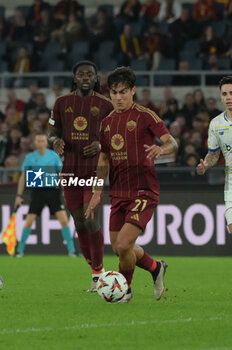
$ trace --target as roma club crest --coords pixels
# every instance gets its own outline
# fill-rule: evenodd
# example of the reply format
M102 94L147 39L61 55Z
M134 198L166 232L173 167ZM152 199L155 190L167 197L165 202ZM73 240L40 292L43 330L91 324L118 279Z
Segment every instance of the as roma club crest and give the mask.
M111 142L112 147L116 150L119 150L123 148L124 144L124 139L120 134L116 134L112 137Z
M88 124L86 118L85 118L82 116L78 116L78 117L74 119L74 126L76 130L81 131L85 130Z
M94 106L92 107L91 107L90 111L93 116L98 116L100 111L100 109L98 107Z
M129 131L133 131L136 127L136 122L132 120L128 122L127 123L127 128Z

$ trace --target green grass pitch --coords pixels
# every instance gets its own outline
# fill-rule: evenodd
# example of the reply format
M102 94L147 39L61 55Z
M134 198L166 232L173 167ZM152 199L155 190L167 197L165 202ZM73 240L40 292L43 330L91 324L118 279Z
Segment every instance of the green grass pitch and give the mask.
M104 349L147 350L232 350L232 258L165 258L169 266L166 275L166 286L168 290L164 298L159 301L154 300L153 293L152 280L149 273L138 268L136 269L132 286L134 297L131 303L124 305L118 305L108 304L95 293L85 293L90 284L90 270L83 258L70 258L62 256L26 256L21 259L0 256L0 274L4 280L4 287L0 292L0 350L100 350ZM117 270L118 262L117 257L105 257L105 268Z

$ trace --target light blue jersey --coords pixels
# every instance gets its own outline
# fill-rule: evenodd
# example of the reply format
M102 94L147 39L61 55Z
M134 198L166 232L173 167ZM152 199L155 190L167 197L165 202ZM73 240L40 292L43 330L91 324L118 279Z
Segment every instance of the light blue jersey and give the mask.
M29 153L26 157L23 163L22 167L22 171L26 173L26 187L56 187L58 179L58 173L62 168L62 163L60 158L57 153L52 150L47 149L45 154L41 155L36 151Z

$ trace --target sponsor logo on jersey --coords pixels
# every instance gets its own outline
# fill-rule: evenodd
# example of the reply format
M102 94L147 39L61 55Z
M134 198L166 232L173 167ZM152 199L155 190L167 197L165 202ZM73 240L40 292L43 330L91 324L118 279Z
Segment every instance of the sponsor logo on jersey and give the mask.
M127 128L129 131L133 131L136 127L136 122L132 120L128 122L127 123Z
M224 144L223 147L224 151L231 152L232 148L230 145L226 144Z
M88 124L86 118L85 118L82 116L78 116L78 117L74 119L74 126L76 130L81 131L85 130Z
M109 132L110 130L110 126L108 124L104 130L104 132Z
M131 216L131 219L138 221L139 221L139 214L135 214Z
M123 148L124 144L124 137L123 139L122 135L118 134L116 134L112 137L111 141L111 145L115 150L119 150Z
M100 109L96 106L92 106L94 107L91 107L90 111L93 116L98 116L100 111Z
M73 110L71 106L70 106L65 109L65 113L73 113Z

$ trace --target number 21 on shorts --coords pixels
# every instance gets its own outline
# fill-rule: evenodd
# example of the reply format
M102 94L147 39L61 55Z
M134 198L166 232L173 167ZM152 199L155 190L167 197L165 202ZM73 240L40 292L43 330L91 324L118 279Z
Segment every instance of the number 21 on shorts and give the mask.
M135 200L135 205L132 209L132 211L138 211L142 212L145 208L147 204L147 200L143 199L144 200L138 199Z

